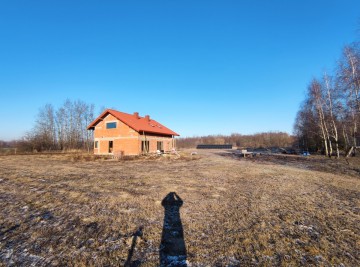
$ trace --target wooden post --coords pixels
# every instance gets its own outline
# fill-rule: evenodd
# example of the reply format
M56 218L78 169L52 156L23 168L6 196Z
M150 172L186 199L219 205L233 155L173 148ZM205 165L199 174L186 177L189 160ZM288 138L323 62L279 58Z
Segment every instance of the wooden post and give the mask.
M148 154L149 152L149 145L151 144L147 145L147 141L145 132L143 130L144 140L144 151L145 149L144 154Z
M174 150L175 152L176 148L176 143L174 135L172 135L172 150Z

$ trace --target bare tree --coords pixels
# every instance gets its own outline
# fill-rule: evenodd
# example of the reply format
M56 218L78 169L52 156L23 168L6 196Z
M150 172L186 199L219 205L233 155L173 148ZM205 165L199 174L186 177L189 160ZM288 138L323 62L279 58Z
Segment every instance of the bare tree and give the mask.
M89 153L92 146L93 140L93 131L89 131L85 128L95 119L94 117L94 113L95 105L93 104L89 105L88 105L84 114L84 122L86 126L84 128L84 134L86 142L86 147L88 151Z
M345 110L347 114L346 118L349 123L346 128L350 131L350 135L352 138L351 146L357 146L356 140L358 132L358 127L360 118L360 56L359 43L354 43L354 44L347 46L344 48L342 57L339 63L338 78L338 82L341 87L345 97L345 102L346 106Z
M65 107L60 107L56 112L56 116L55 118L57 131L57 135L59 148L60 150L64 150L65 149L66 135L66 112L64 108Z
M335 86L334 88L334 83L332 82L332 78L325 73L323 78L324 86L325 106L327 117L327 118L330 130L329 131L329 136L333 139L335 143L336 153L336 157L338 158L340 157L339 146L339 141L338 126L336 114L338 113L336 109L335 110L336 106L339 107L340 103L337 103L337 97L339 97L339 91ZM329 139L329 145L331 149L332 147L332 143L330 138Z
M47 150L56 149L56 137L54 107L50 104L46 104L44 107L39 110L38 116L36 121L35 124L33 132L33 138L41 140L41 146L37 146L37 149L42 150Z
M320 131L320 135L323 141L325 153L326 156L331 156L332 152L331 140L330 140L328 128L325 116L324 107L325 102L321 84L318 80L314 79L313 80L308 88L308 92L309 100L308 98L310 108L314 108L317 115L317 123L319 127Z
M313 143L316 147L321 143L326 155L331 157L333 146L336 152L336 157L339 158L341 149L347 151L356 146L359 137L360 111L360 48L359 43L354 43L345 47L337 67L334 77L327 74L324 75L321 81L313 79L308 89L305 101L298 113L294 128L294 131L299 139L306 140L306 144ZM319 141L317 137L321 137Z
M52 105L48 104L41 108L38 114L34 128L31 132L27 133L26 138L32 145L33 149L40 150L61 149L59 150L78 149L87 149L89 152L92 145L92 134L87 131L86 127L94 118L94 104L89 105L80 100L76 101L72 101L67 99L62 106L55 111Z

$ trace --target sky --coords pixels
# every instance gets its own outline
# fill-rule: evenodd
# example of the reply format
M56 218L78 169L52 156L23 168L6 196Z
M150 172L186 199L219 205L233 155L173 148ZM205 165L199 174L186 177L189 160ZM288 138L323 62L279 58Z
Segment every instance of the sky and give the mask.
M304 0L283 1L220 0L216 1L208 0L96 1L0 0L0 114L2 122L0 128L0 140L10 140L20 138L32 128L40 108L49 103L58 108L66 99L83 101L96 106L96 115L100 115L102 107L113 108L128 113L139 112L141 116L148 115L178 133L183 137L216 134L229 134L233 133L250 134L267 131L282 131L291 133L298 108L305 95L306 88L312 78L321 76L324 71L332 72L344 46L359 39L360 19L360 1Z

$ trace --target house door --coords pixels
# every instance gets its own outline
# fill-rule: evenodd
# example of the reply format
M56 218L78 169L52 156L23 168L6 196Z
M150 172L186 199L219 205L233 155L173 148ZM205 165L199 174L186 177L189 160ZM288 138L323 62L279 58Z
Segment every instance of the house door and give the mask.
M161 152L164 152L163 143L162 141L157 141L157 150Z
M113 141L109 141L109 149L108 153L112 153L113 151Z

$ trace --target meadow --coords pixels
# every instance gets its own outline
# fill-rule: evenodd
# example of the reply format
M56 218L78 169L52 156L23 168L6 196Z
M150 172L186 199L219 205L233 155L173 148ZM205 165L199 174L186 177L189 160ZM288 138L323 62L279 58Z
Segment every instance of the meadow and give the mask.
M181 259L183 266L360 266L360 158L345 160L328 159L318 156L263 155L251 158L240 158L231 151L197 151L196 155L191 155L192 150L184 150L178 155L172 155L116 159L108 159L85 154L44 154L0 156L0 266L160 266L166 227L164 198L173 192L181 199L177 228L183 230L180 241L185 243L185 254ZM176 250L171 252L175 257Z

